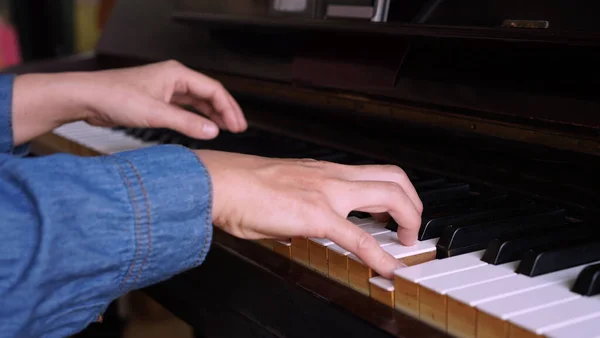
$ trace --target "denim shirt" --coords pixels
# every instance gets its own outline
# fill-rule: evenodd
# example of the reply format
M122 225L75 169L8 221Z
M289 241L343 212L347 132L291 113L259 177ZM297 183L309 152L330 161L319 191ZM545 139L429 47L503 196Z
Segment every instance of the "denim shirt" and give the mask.
M156 283L202 263L209 250L212 237L212 187L210 177L204 165L192 151L180 146L163 145L105 156L84 157L62 154L40 157L22 157L28 149L14 146L11 123L13 76L0 75L0 337L65 337L78 332L98 319L111 301L130 291Z

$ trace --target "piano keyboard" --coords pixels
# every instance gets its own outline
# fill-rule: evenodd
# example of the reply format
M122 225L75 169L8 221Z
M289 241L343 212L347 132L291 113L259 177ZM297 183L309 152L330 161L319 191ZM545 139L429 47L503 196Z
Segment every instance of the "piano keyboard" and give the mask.
M260 240L260 245L397 310L415 317L455 337L582 337L600 337L600 242L592 224L582 224L572 219L562 208L501 193L479 191L468 184L429 174L406 170L425 205L418 243L412 247L401 246L396 237L397 225L393 222L379 222L364 213L352 213L347 219L375 237L382 248L408 266L395 271L392 281L378 276L355 256L327 239L311 238L291 238L287 240ZM370 159L255 130L240 135L224 133L212 141L194 140L172 131L123 128L101 128L78 122L55 129L54 134L98 153L108 154L167 143L179 144L192 148L206 148L277 157L305 157L350 164L376 163Z

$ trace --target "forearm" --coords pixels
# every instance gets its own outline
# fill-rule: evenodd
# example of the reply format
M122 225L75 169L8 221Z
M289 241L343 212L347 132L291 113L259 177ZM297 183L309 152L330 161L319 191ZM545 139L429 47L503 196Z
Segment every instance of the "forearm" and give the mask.
M20 146L43 134L48 132L68 122L84 119L87 113L84 102L87 98L85 83L77 80L82 76L77 73L62 73L60 74L33 74L21 75L14 78L14 86L12 91L11 114L11 124L14 146Z
M210 178L194 153L179 146L160 146L106 157L85 158L63 155L26 159L0 155L0 230L3 234L0 246L0 298L2 302L0 309L0 336L39 336L43 334L66 336L79 331L99 316L111 301L131 290L155 283L201 263L209 249L212 233L212 190Z

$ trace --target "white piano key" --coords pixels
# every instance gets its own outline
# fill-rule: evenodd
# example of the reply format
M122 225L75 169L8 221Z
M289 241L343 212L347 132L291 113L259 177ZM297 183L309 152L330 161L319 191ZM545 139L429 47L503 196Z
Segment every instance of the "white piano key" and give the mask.
M159 144L156 142L146 142L130 136L123 132L107 128L92 126L82 121L67 124L53 130L53 133L67 139L104 154L110 154L125 151L143 148Z
M389 233L392 231L390 230L385 228L386 224L381 222L377 222L379 223L374 223L368 224L361 226L361 229L365 232L373 236L381 234Z
M395 258L398 259L433 251L436 249L436 244L438 239L432 239L424 241L419 241L415 246L407 246L400 244L397 238L397 233L393 232L393 243L391 245L383 246L382 249L387 252ZM383 277L378 276L370 279L370 283L378 287L387 291L394 291L394 282ZM360 262L360 259L354 255L348 252L347 255L349 255L352 259Z
M413 256L424 253L434 251L436 250L435 244L437 243L437 239L430 240L424 241L420 241L416 244L412 246L408 246L401 244L396 238L395 243L381 247L381 248L392 256L397 259ZM355 254L349 254L349 258L358 262L362 262ZM397 234L393 233L395 235Z
M334 242L326 238L309 238L309 240L314 242L322 246L326 246L324 247L330 246L335 244Z
M380 247L384 247L389 246L395 244L399 244L399 241L397 237L397 233L391 231L382 234L378 234L373 236L376 240ZM328 249L336 252L343 256L347 256L351 254L349 251L339 246L339 245L334 244L329 246L328 245Z
M516 316L510 319L509 322L531 332L535 333L539 335L543 334L547 331L591 318L600 317L600 296L592 297L580 297L564 303L557 304Z
M451 274L457 272L475 268L486 265L488 264L480 260L485 250L480 251L474 252L452 257L430 261L412 266L398 269L394 272L395 276L402 278L414 283L419 283L426 280L437 277Z
M378 234L373 236L377 242L380 247L383 247L394 244L399 244L397 233L395 232L390 231L382 234Z
M369 279L369 282L379 288L388 291L394 291L394 286L393 281L380 276L376 276Z
M570 287L575 280L570 280L564 282L539 288L505 297L481 304L477 306L478 310L486 313L493 317L506 320L518 315L533 311L546 307L567 302L582 297L570 291Z
M358 226L363 226L368 224L377 223L381 223L371 217L367 218L361 218L363 219L353 216L351 216L347 218L349 221Z
M424 253L431 252L436 250L436 246L438 239L433 239L422 241L418 241L415 245L411 246L407 246L400 243L397 237L396 233L394 233L396 236L395 245L386 246L382 249L395 258L398 259Z
M589 264L576 267L534 277L530 277L520 274L515 274L507 278L473 286L449 292L447 296L473 307L486 302L542 287L568 281L577 277L583 268Z
M372 235L383 234L383 233L392 232L388 229L384 229L386 224L382 222L378 222L371 218L364 219L360 219L355 217L350 217L347 219L368 233ZM326 247L336 244L334 242L326 238L309 238L309 240L319 244Z
M327 249L332 250L344 256L347 256L351 254L349 251L338 245L334 244L327 247L329 248Z
M517 261L500 265L487 265L481 266L471 269L458 272L448 275L429 279L421 282L420 285L433 291L439 294L444 295L451 291L496 280L505 279L515 274L515 270L517 267Z
M592 317L585 320L556 328L545 332L544 336L551 338L571 338L575 337L580 338L600 338L600 318L596 317Z

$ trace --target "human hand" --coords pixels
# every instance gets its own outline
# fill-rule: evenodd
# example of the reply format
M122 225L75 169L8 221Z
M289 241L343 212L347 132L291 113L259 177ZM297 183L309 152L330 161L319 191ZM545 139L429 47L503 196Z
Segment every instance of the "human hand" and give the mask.
M218 136L219 128L235 132L243 132L248 126L241 109L235 100L219 82L173 61L169 61L139 67L91 72L21 75L15 80L13 106L14 131L16 143L20 144L68 122L84 120L93 125L106 127L119 126L149 128L166 128L178 131L190 137L200 139L209 139ZM184 110L179 105L191 105L207 117Z
M423 205L406 174L399 167L378 165L352 166L310 160L272 159L254 156L197 149L196 154L206 166L213 182L213 224L236 237L247 239L304 237L327 238L354 254L380 275L389 278L400 263L380 248L374 238L347 220L347 215L354 210L368 212L379 216L390 215L399 224L398 237L402 244L411 245L416 242Z

